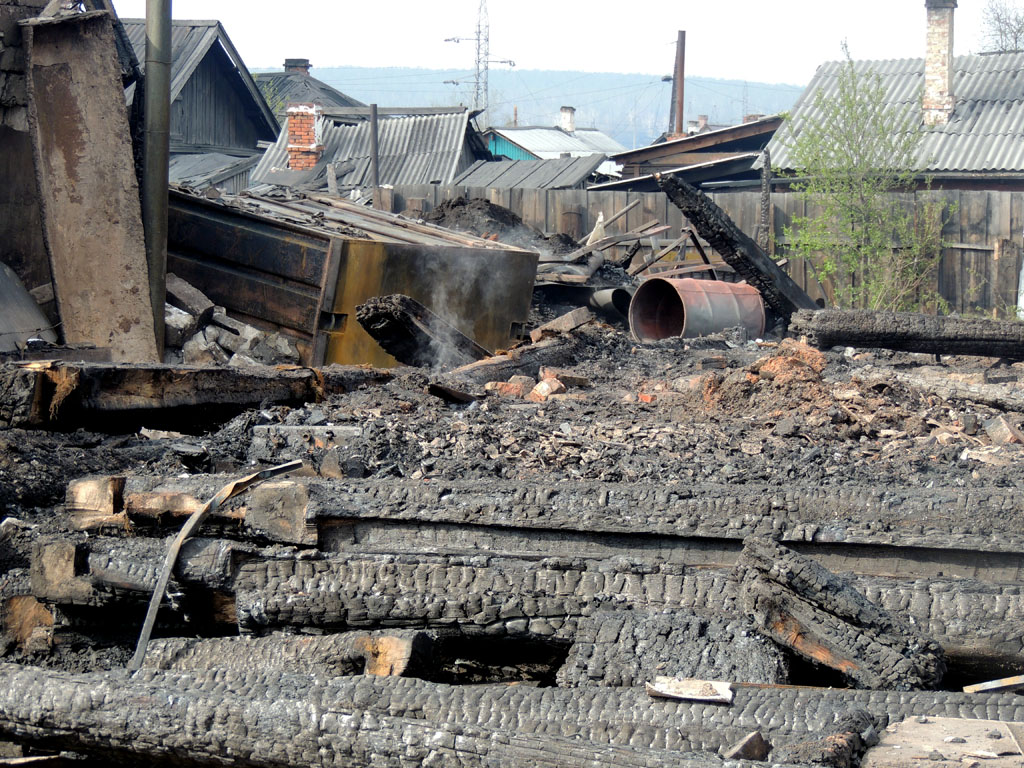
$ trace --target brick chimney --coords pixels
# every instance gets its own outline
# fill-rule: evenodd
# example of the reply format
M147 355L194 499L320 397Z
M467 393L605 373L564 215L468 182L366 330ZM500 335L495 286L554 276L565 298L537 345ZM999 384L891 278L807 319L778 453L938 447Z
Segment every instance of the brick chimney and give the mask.
M286 73L300 73L308 76L310 73L311 64L309 59L301 58L290 58L285 60L284 65L284 69Z
M561 109L561 129L568 133L575 133L576 128L575 123L575 108L571 106L563 106Z
M307 170L315 167L322 154L324 148L321 142L321 129L320 120L321 108L317 105L309 103L305 104L290 104L287 110L289 170Z
M953 70L954 16L954 10L957 6L957 0L926 0L927 18L927 29L925 67L925 78L922 111L923 122L927 125L942 125L949 121L955 103L952 90Z

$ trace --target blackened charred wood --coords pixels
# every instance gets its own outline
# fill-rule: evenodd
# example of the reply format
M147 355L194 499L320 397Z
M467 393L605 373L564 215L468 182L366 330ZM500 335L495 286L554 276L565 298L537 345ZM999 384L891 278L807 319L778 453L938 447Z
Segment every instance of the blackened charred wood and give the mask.
M411 297L399 294L373 297L357 307L356 319L366 332L387 352L401 363L412 366L449 368L489 357L491 353L464 334L448 322Z
M942 355L974 355L1019 360L1024 359L1024 325L1012 322L973 318L890 312L828 310L796 313L791 319L790 330L793 334L807 336L813 344L823 348L842 346L877 348Z
M314 675L325 678L356 674L391 675L400 676L422 674L434 657L438 632L396 629L370 632L352 632L329 635L273 635L259 638L237 637L202 639L175 638L150 641L143 666L147 668L185 672L217 668L243 673L255 670Z
M738 274L760 291L765 301L781 316L787 318L798 309L816 310L817 305L754 241L737 227L727 214L702 192L675 176L655 174L657 182L673 204L677 206L703 239L707 241Z
M809 660L834 668L856 684L864 687L895 690L934 689L940 684L946 669L943 649L937 642L924 636L906 620L870 601L847 582L834 575L814 561L767 539L748 539L735 567L742 607L763 633Z
M713 603L724 615L739 616L745 614L731 570L692 568L665 561L631 561L621 556L599 560L554 557L538 561L486 556L362 555L321 560L280 560L253 562L243 565L235 582L239 627L245 633L259 634L276 629L314 628L333 631L387 626L457 628L466 634L551 637L573 641L580 619L613 605L624 610L694 611ZM1024 663L1024 639L1018 629L1024 620L1024 596L1016 585L983 584L967 579L927 579L903 581L889 578L858 578L851 581L858 590L884 609L906 615L959 657L983 655L1015 666Z
M587 691L517 686L448 686L410 678L362 676L332 678L251 671L245 675L217 669L187 674L144 670L130 676L124 673L71 674L8 664L0 665L0 732L22 741L104 756L145 759L148 764L183 763L229 766L406 766L606 765L696 768L708 761L688 762L680 752L715 751L734 743L754 729L769 733L775 747L802 742L829 731L844 712L860 707L883 726L911 716L979 718L1015 721L1024 718L1024 700L1012 694L969 694L946 692L902 692L796 688L770 689L738 688L732 706L652 699L640 688L606 688Z
M462 382L480 387L491 381L506 381L514 375L525 375L538 378L540 367L570 367L576 364L582 344L571 332L557 337L543 339L536 343L514 349L505 354L493 356L485 360L467 364L449 371L454 382Z
M32 595L58 605L103 606L124 601L147 602L156 584L168 547L168 540L151 538L95 538L83 543L59 539L38 541L33 550L30 571ZM235 575L242 562L256 554L256 547L229 541L197 538L185 543L174 575L182 586L224 591L233 590Z
M337 678L338 687L312 677L264 674L236 680L223 670L195 677L148 670L129 676L123 673L72 675L3 664L0 668L0 731L16 740L118 761L145 761L146 765L258 766L265 768L320 766L327 768L430 766L437 768L504 768L512 764L554 768L567 765L586 765L598 768L702 768L704 761L681 759L676 749L662 745L647 747L608 743L606 734L623 732L609 723L593 739L557 733L561 713L546 707L553 717L536 732L492 724L514 714L486 701L462 711L451 707L451 718L423 716L421 704L429 698L442 699L453 689L420 682L396 692L361 683L359 678ZM392 714L386 705L391 700L398 714Z

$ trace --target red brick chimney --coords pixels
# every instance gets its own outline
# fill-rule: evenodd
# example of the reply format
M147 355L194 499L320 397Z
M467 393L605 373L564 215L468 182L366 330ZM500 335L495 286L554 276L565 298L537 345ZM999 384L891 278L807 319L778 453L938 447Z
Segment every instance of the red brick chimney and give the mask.
M955 103L952 90L953 70L954 10L957 6L957 0L926 0L927 18L927 30L925 64L925 78L922 111L923 122L927 125L941 125L947 123L952 113Z
M284 65L284 71L290 73L300 73L308 76L310 73L311 64L309 59L301 58L290 58L285 60Z
M289 170L307 170L315 167L322 154L324 148L321 142L320 121L321 108L317 105L310 103L306 104L290 104L287 110Z

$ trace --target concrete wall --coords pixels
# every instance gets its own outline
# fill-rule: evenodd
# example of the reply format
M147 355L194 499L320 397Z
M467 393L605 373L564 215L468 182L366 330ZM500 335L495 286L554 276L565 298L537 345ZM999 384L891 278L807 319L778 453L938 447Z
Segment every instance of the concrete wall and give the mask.
M34 178L31 142L29 133L25 68L26 57L18 21L36 15L45 4L46 0L0 0L0 115L0 260L12 268L30 290L51 283L49 262L44 248L38 192Z

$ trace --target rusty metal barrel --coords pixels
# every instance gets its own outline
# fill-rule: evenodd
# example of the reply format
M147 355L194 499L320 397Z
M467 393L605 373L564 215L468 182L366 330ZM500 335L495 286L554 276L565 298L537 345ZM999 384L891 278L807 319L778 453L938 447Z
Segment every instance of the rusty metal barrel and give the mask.
M764 303L758 290L745 283L731 283L713 280L650 278L637 289L630 304L628 317L631 332L637 341L646 342L675 337L693 338L714 333L737 326L744 327L752 338L763 334L765 323Z

